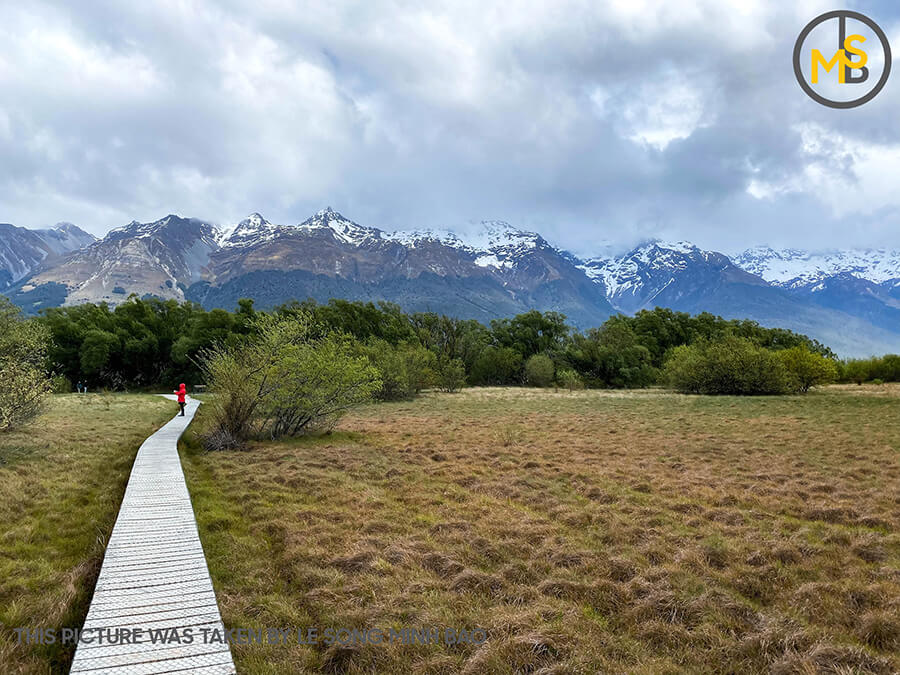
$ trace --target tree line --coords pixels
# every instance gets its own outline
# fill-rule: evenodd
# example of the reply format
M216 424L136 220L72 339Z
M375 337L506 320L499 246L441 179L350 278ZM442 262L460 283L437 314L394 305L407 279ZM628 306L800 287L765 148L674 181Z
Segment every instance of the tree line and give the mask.
M826 345L789 330L763 327L750 320L729 320L707 313L692 315L661 308L611 317L598 327L581 332L568 325L562 313L533 311L484 323L428 312L407 314L394 304L336 300L326 303L292 302L269 312L256 311L251 300L240 300L235 311L207 310L193 303L133 296L120 305L90 304L49 309L29 320L0 295L0 431L34 418L49 390L72 391L74 381L95 389L130 390L169 388L173 382L207 383L224 395L213 404L221 412L220 438L210 445L227 446L252 435L290 435L332 423L347 407L369 399L401 400L433 387L451 393L466 385L628 388L661 385L690 394L795 394L834 381L900 381L900 355L840 362Z
M395 304L337 300L322 305L312 301L288 303L268 313L256 311L251 300L241 300L235 311L207 310L196 304L134 297L114 308L102 303L47 309L35 320L49 332L48 360L55 372L71 381L114 389L138 389L169 385L174 380L200 384L204 378L197 356L215 345L233 346L249 339L258 331L254 320L264 314L280 317L303 316L314 334L338 333L352 338L358 352L366 356L382 375L381 399L406 398L426 388L438 387L452 392L463 385L517 385L620 388L643 387L663 382L666 375L664 364L678 346L721 342L727 335L771 352L799 348L833 361L835 355L819 342L785 329L763 327L750 320L726 320L708 313L693 315L660 308L610 317L603 325L583 332L573 329L560 313L531 311L514 317L492 320L489 325L430 312L406 314Z

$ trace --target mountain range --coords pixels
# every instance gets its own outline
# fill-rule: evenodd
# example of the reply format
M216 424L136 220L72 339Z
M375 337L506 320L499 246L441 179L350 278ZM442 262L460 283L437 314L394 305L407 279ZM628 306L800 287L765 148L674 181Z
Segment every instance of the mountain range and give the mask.
M227 229L202 220L171 215L151 223L131 222L98 240L68 222L47 230L29 230L0 223L0 290L31 314L46 307L87 302L121 303L131 294L193 301L212 307L234 308L239 298L250 297L264 309L292 300L340 298L396 302L408 311L432 311L484 321L533 309L561 311L580 329L601 324L609 315L659 306L694 313L707 311L730 318L750 318L764 325L791 328L826 343L844 357L900 351L900 250L857 250L820 253L759 247L731 254L704 250L688 242L648 241L621 255L582 259L552 245L539 234L521 230L501 221L484 221L477 235L463 238L452 232L434 230L387 232L358 224L329 208L296 225L275 225L256 213Z

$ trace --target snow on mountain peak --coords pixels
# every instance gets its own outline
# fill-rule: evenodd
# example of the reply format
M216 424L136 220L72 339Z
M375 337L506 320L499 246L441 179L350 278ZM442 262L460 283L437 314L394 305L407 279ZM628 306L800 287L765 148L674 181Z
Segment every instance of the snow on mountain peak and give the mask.
M516 247L535 248L542 240L539 234L519 229L504 221L481 221L481 231L474 236L471 241L479 247L490 250L509 247Z
M418 243L422 242L431 241L456 248L465 248L469 245L455 233L449 230L433 229L419 229L417 230L403 230L383 233L383 237L388 240L396 242L410 248L415 248Z
M689 242L683 240L671 242L660 240L652 240L652 245L659 249L688 254L696 252L700 250L697 246Z
M381 239L381 233L379 229L362 226L348 219L334 210L330 206L319 211L312 217L297 226L307 230L329 229L337 240L345 243L357 246L368 240Z
M732 257L735 264L748 272L755 274L772 283L787 287L802 287L820 282L824 278L845 273L879 284L900 277L900 250L878 249L854 249L839 251L826 251L815 253L790 248L776 249L769 246L757 246Z
M727 264L728 260L726 256L710 251L706 251L687 241L668 241L653 239L640 244L628 252L621 255L588 259L578 267L591 279L606 286L608 297L614 299L626 294L635 294L644 285L646 277L651 274L673 275L687 269L698 261Z
M73 251L89 245L98 239L70 222L59 222L50 229L37 231L54 254L59 255Z
M385 234L385 238L413 247L420 241L433 241L456 248L468 250L473 253L495 253L505 249L508 254L513 248L532 249L544 240L536 233L521 230L504 221L481 221L477 230L460 233L451 230L435 229L427 229L391 232Z
M274 239L278 234L279 226L273 225L257 212L253 212L237 224L219 231L217 241L222 248L243 247L251 246Z

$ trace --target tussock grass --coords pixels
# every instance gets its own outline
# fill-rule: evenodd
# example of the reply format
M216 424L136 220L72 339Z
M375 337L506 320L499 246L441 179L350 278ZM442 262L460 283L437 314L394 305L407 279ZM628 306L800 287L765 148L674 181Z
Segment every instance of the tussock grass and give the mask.
M15 432L0 433L0 571L0 673L7 675L30 673L66 673L74 650L60 646L19 645L10 629L21 626L43 628L82 627L108 538L111 532L136 452L142 441L174 413L172 403L155 396L131 395L53 395L46 413L29 426Z
M206 454L189 438L182 450L202 537L226 625L238 627L484 627L491 637L484 645L238 646L232 648L241 673L770 673L890 673L900 671L900 387L838 387L807 396L741 399L688 397L658 391L622 392L480 389L367 408L344 419L333 435L253 446L249 452Z

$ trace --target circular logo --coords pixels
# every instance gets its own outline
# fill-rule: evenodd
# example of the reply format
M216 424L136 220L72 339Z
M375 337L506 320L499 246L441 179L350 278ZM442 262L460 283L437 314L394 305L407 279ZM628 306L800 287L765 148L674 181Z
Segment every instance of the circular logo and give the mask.
M876 96L886 84L891 71L891 50L885 33L873 20L858 12L847 10L835 10L820 15L807 24L798 36L793 52L793 69L798 82L803 90L814 100L821 104L832 108L843 109L853 108L864 104ZM852 35L845 37L847 18L866 24L879 39L884 55L884 66L880 77L873 87L863 95L851 100L832 100L815 91L804 75L801 65L801 59L803 44L812 31L821 24L832 19L839 19L838 50L832 55L823 56L819 50L813 49L811 53L811 79L816 83L819 70L830 71L835 65L838 70L838 84L859 84L868 80L868 70L865 66L869 55L858 46L854 46L854 42L864 42L865 38L859 35ZM847 55L848 51L856 55L857 60L850 60ZM851 74L858 69L862 74L856 78Z

